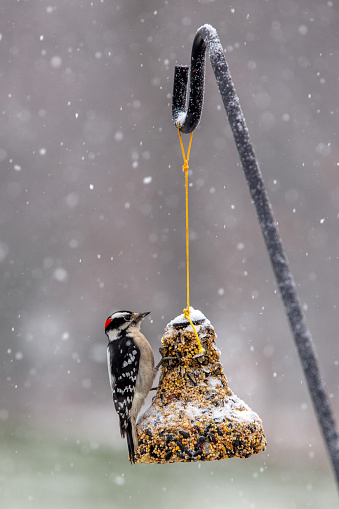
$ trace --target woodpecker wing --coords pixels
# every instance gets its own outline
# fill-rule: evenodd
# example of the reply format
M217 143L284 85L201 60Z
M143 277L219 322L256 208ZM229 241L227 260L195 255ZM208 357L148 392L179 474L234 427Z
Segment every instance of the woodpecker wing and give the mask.
M114 361L111 354L111 350L110 345L108 345L107 350L107 362L109 379L112 392L112 394L115 390L116 384L116 379L112 372L113 371L112 366L114 365Z
M136 380L139 368L140 354L140 350L132 338L127 336L124 336L109 343L107 349L108 372L111 386L114 405L117 412L120 418L120 429L123 437L127 428L134 395Z

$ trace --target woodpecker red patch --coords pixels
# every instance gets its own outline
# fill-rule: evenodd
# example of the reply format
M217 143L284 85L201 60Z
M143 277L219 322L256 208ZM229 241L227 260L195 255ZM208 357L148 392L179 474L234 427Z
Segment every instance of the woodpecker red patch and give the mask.
M105 331L110 323L111 323L112 319L110 316L106 321L105 324Z

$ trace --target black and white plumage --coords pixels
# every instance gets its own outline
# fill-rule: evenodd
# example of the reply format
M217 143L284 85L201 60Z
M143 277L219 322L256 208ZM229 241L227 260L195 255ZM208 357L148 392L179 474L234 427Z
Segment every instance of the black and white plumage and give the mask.
M140 331L141 320L150 313L135 313L128 311L118 311L109 316L105 324L105 332L108 338L107 356L108 370L114 405L119 416L121 437L127 437L129 456L131 463L135 463L135 452L138 446L138 442L136 430L136 420L139 412L152 386L155 374L154 367L154 355L151 347L144 335Z

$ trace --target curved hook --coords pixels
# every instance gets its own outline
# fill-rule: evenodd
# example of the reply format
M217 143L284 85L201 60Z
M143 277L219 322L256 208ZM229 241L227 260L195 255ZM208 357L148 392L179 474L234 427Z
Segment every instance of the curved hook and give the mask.
M211 25L206 24L198 29L193 42L191 56L190 91L187 110L186 108L186 100L189 66L175 66L172 102L172 119L177 128L180 121L180 131L184 133L191 133L197 126L200 120L203 106L205 79L206 49L208 53L216 78L218 84L220 89L220 84L224 86L225 76L228 70L222 46L216 31Z
M189 66L176 66L174 78L172 102L172 119L177 128L180 121L180 131L184 133L191 133L199 123L202 111L204 95L205 67L206 57L206 45L199 29L195 37L192 48L191 59L190 88L189 102L187 112L186 110L186 98Z

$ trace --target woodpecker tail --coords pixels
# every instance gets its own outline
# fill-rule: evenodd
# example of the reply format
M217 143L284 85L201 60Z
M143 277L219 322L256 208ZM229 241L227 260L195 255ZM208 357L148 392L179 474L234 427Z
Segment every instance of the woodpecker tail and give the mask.
M120 419L120 428L121 438L125 438L126 435L128 448L129 458L131 463L135 463L135 448L133 438L133 430L131 421L130 419L126 420L128 421Z
M120 433L122 438L125 438L125 434L127 427L127 422L124 418L123 420L120 416L119 422L120 426Z
M126 431L127 444L128 446L129 457L131 464L134 463L135 463L135 451L133 439L132 426L131 422L129 419L128 424Z

